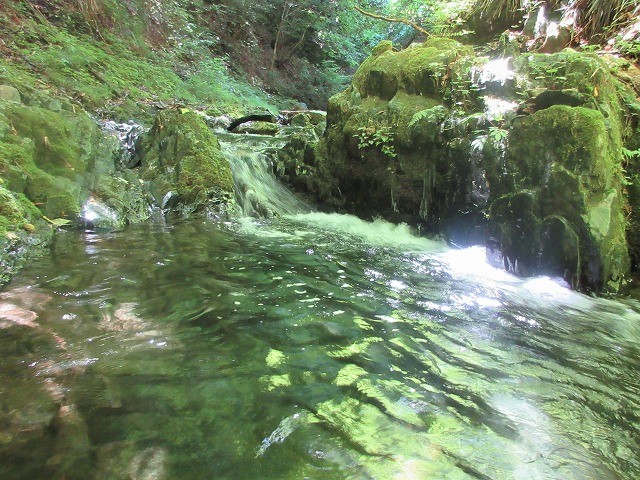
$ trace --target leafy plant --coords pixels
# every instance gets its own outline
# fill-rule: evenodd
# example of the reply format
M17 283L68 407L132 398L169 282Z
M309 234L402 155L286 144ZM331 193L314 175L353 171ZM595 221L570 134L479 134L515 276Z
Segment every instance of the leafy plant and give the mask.
M358 148L362 150L367 148L378 147L383 155L393 158L398 156L394 146L395 134L389 126L378 127L372 126L366 126L358 128L359 133L355 136L359 141Z
M49 219L48 217L44 216L42 218L49 223L55 228L62 228L60 227L71 225L72 223L70 220L62 218Z
M508 136L508 130L501 127L491 126L489 129L489 137L494 143L499 144L506 140Z
M635 150L631 150L626 148L622 148L623 156L624 156L626 160L630 160L634 158L640 158L640 148Z

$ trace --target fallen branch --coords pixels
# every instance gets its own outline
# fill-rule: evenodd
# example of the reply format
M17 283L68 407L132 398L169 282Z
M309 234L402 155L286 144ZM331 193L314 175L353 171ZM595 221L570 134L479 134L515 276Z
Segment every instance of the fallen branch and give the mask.
M378 20L381 20L392 23L402 23L409 26L419 32L427 36L432 35L428 31L414 22L404 18L387 17L385 16L369 12L368 12L357 6L354 6L354 9L361 14Z

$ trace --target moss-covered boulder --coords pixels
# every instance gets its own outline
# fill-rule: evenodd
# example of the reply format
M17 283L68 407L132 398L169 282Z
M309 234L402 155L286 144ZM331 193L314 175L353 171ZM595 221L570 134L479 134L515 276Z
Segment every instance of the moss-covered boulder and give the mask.
M598 56L566 50L556 54L519 55L511 59L476 58L470 48L450 39L438 38L397 53L388 41L380 44L358 70L349 89L329 99L327 132L316 150L316 161L308 187L321 199L340 209L366 216L381 215L393 221L408 221L428 233L441 234L457 245L486 242L490 256L509 270L520 275L548 274L563 277L574 286L599 291L616 291L629 271L629 255L640 259L640 240L628 244L634 237L628 218L635 219L633 198L640 198L640 187L626 185L624 153L639 148L637 92L620 80L620 66Z
M91 213L87 208L94 204L101 204L112 213L110 223L103 226L115 227L149 218L149 203L137 176L118 170L118 159L123 151L116 137L104 133L86 112L61 109L53 97L49 102L55 109L28 105L12 101L0 101L0 224L0 264L7 275L2 276L0 283L7 281L10 275L22 262L29 251L36 251L49 242L52 236L52 225L60 223L55 219L65 219L72 223L94 226Z
M90 197L95 197L115 210L124 224L149 217L141 212L133 212L129 203L138 203L141 193L124 187L118 189L105 187L117 173L117 161L123 151L116 138L104 133L86 112L53 111L48 109L12 103L0 103L0 170L7 189L26 196L48 218L60 217L75 220L82 216L83 207Z
M493 221L499 232L496 239L508 268L526 274L538 273L543 265L577 286L584 285L601 289L615 289L629 269L629 262L625 235L624 200L621 186L622 178L620 132L608 126L603 113L594 109L556 105L516 121L511 130L505 163L506 175L499 171L493 179L495 200L492 206ZM559 240L556 246L558 251L567 250L567 242L575 247L580 263L569 257L565 264L555 264L550 260L560 258L550 242L542 245L545 236ZM556 218L555 235L545 226L550 218ZM522 191L533 192L523 196Z
M455 134L447 121L452 111L446 99L450 94L450 78L455 75L453 67L457 61L473 56L472 49L450 39L438 38L429 40L422 45L398 52L394 51L389 42L384 42L374 49L373 53L360 67L354 77L352 86L329 100L326 135L318 148L320 160L311 183L320 199L340 209L366 216L381 215L392 220L419 224L429 232L465 229L474 222L467 221L467 216L474 217L479 213L470 182L464 181L474 173L463 144L455 139ZM474 127L470 124L460 130L469 134ZM478 235L480 231L468 233L470 238Z
M274 136L278 134L280 130L280 127L277 123L264 121L251 121L242 124L236 127L232 133L261 135Z
M433 38L420 45L397 52L393 51L390 42L384 42L374 49L373 54L363 62L357 71L353 79L353 84L362 97L373 96L386 100L390 100L400 91L413 95L438 95L446 78L449 65L461 57L474 54L470 46L465 46L454 40L446 38Z
M138 164L140 178L149 183L150 189L157 205L164 209L176 209L187 213L207 208L220 209L233 198L233 183L229 165L222 153L217 139L201 116L191 110L164 110L157 117L151 130L140 138L134 163Z

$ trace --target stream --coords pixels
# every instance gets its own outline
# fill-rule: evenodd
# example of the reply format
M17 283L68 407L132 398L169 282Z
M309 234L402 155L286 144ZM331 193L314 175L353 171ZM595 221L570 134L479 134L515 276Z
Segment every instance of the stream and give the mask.
M280 202L267 208L280 214L267 219L243 215L227 222L208 218L152 222L113 232L64 232L57 236L50 256L29 264L0 294L0 410L0 479L334 479L640 479L640 302L593 298L574 292L550 277L519 279L486 264L482 247L454 250L442 243L413 235L407 227L312 211L276 183L267 188L233 158L236 182L263 206L272 197ZM242 145L224 144L227 154L261 150L266 145L255 139Z

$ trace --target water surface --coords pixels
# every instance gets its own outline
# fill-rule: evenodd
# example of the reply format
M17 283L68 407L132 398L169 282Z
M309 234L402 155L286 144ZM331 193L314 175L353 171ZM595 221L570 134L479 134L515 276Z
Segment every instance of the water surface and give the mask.
M4 290L2 302L14 306L12 320L0 328L1 384L0 478L195 479L633 479L640 478L640 348L640 317L637 303L593 299L570 291L550 279L517 279L485 265L480 249L448 250L443 244L412 236L407 229L380 222L369 224L348 216L312 213L281 218L220 223L204 218L167 224L149 224L111 233L64 233L57 237L51 257L31 264Z

